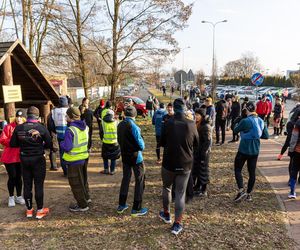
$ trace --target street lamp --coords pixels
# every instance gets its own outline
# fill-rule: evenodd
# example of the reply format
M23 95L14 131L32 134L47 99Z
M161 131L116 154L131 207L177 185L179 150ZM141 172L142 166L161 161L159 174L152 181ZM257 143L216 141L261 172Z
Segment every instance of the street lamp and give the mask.
M184 72L184 58L185 60L184 55L185 50L190 48L192 47L188 46L184 48L182 48L182 69Z
M203 20L202 23L206 23L212 25L213 29L213 49L212 66L212 81L211 92L213 100L215 98L216 86L216 67L215 50L215 28L217 24L222 23L226 23L227 21L228 20L224 20L213 23L213 22Z
M182 71L184 71L184 52L185 50L190 48L190 46L189 46L182 48ZM182 99L182 92L183 78L183 72L181 72L181 76L180 87L180 95Z

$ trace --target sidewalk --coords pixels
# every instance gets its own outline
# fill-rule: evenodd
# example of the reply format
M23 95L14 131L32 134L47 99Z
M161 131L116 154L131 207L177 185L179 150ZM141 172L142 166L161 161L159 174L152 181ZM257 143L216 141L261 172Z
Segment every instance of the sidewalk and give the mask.
M280 204L282 208L286 213L287 217L288 228L290 236L295 240L298 245L296 248L300 250L300 199L292 200L288 200L287 197L289 192L288 181L289 177L288 172L289 157L285 154L282 160L280 161L277 160L277 156L281 149L281 143L277 141L272 139L266 140L261 140L261 149L258 164L259 169L266 178L274 190L278 198ZM297 187L299 192L299 186Z

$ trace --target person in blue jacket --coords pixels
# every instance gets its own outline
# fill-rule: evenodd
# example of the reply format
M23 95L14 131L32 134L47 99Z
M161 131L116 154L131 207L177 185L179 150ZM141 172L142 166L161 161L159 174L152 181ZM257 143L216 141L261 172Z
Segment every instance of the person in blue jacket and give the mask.
M155 125L155 132L157 145L156 148L157 162L158 164L162 163L162 161L160 157L160 142L161 134L163 119L164 115L168 114L167 113L166 109L165 111L165 107L164 103L160 103L159 108L157 111L156 110L152 119L152 124Z
M149 209L142 207L142 200L144 191L145 183L145 177L143 159L142 152L145 148L145 144L141 134L141 129L136 125L135 120L136 115L137 117L137 112L134 106L129 106L124 110L125 118L123 121L119 123L117 130L118 138L118 142L120 146L122 158L123 168L123 176L120 190L119 199L119 205L116 211L120 214L124 212L129 207L126 203L131 176L133 170L135 178L135 186L134 199L133 206L131 212L131 216L136 217L146 215Z
M245 106L247 117L242 119L239 123L237 123L234 129L234 133L240 133L240 138L241 138L237 154L234 163L235 177L239 191L234 201L238 202L246 198L247 201L252 201L252 197L251 193L253 189L255 182L256 176L255 174L258 156L260 151L260 139L268 139L269 137L268 131L265 125L263 120L255 113L255 106L252 102L248 102ZM245 193L243 182L242 169L245 163L247 162L249 177L247 190Z

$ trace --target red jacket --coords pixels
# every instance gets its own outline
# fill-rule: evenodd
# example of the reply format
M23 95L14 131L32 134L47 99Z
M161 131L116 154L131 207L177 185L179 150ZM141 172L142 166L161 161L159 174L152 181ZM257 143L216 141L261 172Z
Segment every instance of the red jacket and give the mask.
M9 144L14 130L17 125L15 122L14 122L5 126L0 136L0 143L4 146L4 150L1 156L1 157L0 161L7 164L11 163L15 163L20 162L20 148L11 148Z
M256 113L259 115L267 115L269 110L269 106L267 102L266 101L264 102L260 100L257 104L256 109Z
M272 104L272 102L270 101L266 101L268 105L268 114L271 114L273 109Z

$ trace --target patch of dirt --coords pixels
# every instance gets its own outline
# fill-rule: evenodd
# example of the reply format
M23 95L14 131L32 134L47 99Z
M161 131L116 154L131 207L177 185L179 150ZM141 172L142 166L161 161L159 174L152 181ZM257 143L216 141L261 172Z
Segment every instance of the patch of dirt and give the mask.
M0 208L0 243L1 249L291 249L294 245L293 241L288 238L283 220L283 214L269 185L263 177L259 176L256 183L253 202L245 202L234 205L232 201L236 193L236 186L233 173L233 161L235 153L235 148L224 146L213 149L211 160L211 183L209 187L209 197L205 199L194 198L193 202L187 205L184 220L184 231L178 238L170 234L170 226L163 223L157 217L162 205L161 195L162 187L160 172L160 166L155 163L155 138L149 120L141 122L146 145L146 150L144 154L146 171L146 186L144 198L144 205L150 209L149 214L142 218L131 218L130 209L123 215L117 215L116 210L122 173L120 159L118 163L117 174L113 176L100 175L103 165L100 155L95 155L91 157L88 169L92 203L91 208L88 212L75 214L68 211L69 203L74 201L68 184L68 180L62 176L62 172L47 172L45 187L45 205L50 207L50 216L40 221L24 218L25 207L17 206L13 208L7 208L6 175L4 169L0 170L1 203ZM129 192L128 203L130 206L133 201L133 182ZM93 137L97 138L96 131Z

